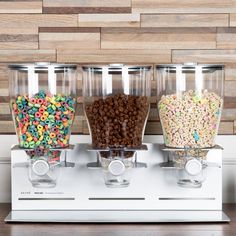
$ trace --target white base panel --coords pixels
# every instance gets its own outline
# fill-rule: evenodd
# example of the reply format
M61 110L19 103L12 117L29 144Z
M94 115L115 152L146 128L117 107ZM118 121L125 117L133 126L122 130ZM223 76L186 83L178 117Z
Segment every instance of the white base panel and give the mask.
M166 153L162 152L162 145L147 143L148 151L138 152L137 158L138 162L146 163L146 168L133 168L131 181L129 186L125 188L109 188L105 186L102 170L98 168L92 169L87 167L88 163L97 161L95 152L88 152L88 145L84 144L76 145L75 148L67 153L67 161L71 163L75 163L74 167L68 167L62 166L60 175L55 188L37 188L32 185L28 177L27 156L25 151L13 149L11 154L12 166L12 213L6 218L6 222L49 222L114 223L129 223L142 222L146 223L163 222L228 222L229 218L222 212L222 150L218 148L211 149L208 153L206 159L208 166L205 173L205 180L200 188L182 188L177 183L177 174L175 169L166 169L160 164L168 160Z
M234 147L236 142L236 135L218 135L216 139L217 143L224 148L223 153L223 170L222 168L223 174L223 203L236 203L236 151ZM10 177L11 179L10 172L10 156L11 146L17 143L17 139L16 135L0 135L1 150L0 155L0 171L1 175L0 182L0 203L11 202L11 190ZM91 137L88 135L71 135L70 143L74 144L78 142L81 143L91 143ZM163 142L163 137L160 135L144 135L144 142L153 143L159 142Z
M204 222L230 222L230 220L224 212L220 211L150 211L137 210L131 211L118 211L120 210L112 211L114 210L106 211L98 211L93 211L13 211L6 217L5 222L37 222L70 223L124 223L174 223L181 222L185 223Z

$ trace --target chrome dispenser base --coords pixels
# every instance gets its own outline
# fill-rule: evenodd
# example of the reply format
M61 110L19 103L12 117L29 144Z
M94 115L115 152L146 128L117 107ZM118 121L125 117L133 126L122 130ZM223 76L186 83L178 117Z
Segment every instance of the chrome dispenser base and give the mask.
M84 210L78 211L60 211L13 211L5 218L5 222L11 223L16 222L50 222L57 223L55 222L76 223L141 223L175 223L180 222L184 223L207 222L227 223L231 221L228 216L222 211L167 211L145 210L126 210L124 211L120 210L112 211L100 210L88 211Z

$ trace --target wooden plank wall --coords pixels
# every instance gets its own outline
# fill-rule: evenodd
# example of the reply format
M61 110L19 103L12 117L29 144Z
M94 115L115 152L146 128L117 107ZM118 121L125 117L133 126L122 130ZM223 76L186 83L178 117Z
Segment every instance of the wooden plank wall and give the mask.
M220 127L220 134L236 134L236 0L201 0L195 1L183 0L179 1L173 0L71 0L0 0L0 133L14 133L13 125L8 104L9 98L7 67L7 63L18 62L47 61L56 62L76 63L80 64L87 63L110 63L114 62L133 63L147 63L151 64L166 63L196 62L203 63L222 63L226 65L225 78L225 102L222 120ZM156 104L153 102L146 129L146 134L160 134L161 130L157 115ZM79 99L76 119L73 128L74 133L88 133L88 129L81 103ZM81 88L81 80L78 80L78 87Z

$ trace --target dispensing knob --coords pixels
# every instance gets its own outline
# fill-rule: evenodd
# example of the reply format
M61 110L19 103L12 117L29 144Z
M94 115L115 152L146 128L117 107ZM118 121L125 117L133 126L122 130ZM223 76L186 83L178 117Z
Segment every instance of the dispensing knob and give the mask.
M34 162L32 166L32 169L35 174L41 176L45 175L49 172L50 168L48 162L47 162L44 160L38 160Z
M113 175L115 176L119 176L123 174L125 171L125 166L123 162L119 160L115 160L111 161L108 167L109 172Z
M192 159L188 161L187 161L185 165L185 170L186 170L188 174L193 176L197 175L201 172L202 168L202 166L201 162L196 159Z

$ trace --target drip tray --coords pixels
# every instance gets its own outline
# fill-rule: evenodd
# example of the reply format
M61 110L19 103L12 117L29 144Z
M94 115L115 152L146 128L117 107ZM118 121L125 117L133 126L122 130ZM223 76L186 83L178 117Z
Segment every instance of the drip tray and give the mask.
M5 222L52 222L57 223L55 222L82 223L170 223L181 222L185 223L200 222L230 222L229 217L222 211L168 211L146 210L134 210L130 211L124 210L84 210L62 211L43 211L13 211L6 217Z

